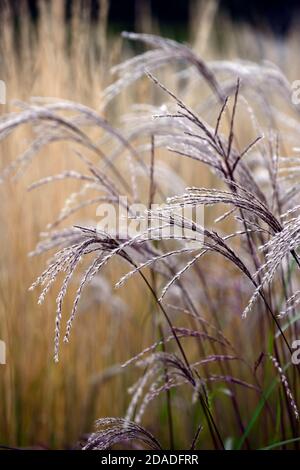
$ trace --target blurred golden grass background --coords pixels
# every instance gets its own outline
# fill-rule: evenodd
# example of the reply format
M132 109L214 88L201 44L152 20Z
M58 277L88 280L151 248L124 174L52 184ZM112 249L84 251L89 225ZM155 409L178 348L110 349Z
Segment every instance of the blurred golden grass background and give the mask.
M105 370L115 364L119 364L151 343L153 338L150 318L151 300L136 280L129 283L126 288L116 293L121 303L112 310L108 303L110 295L95 294L92 286L87 289L84 296L88 303L81 308L70 343L62 347L60 364L53 364L53 341L56 291L51 292L45 303L39 307L35 293L28 292L28 287L43 269L45 258L36 257L29 259L27 255L35 246L40 232L57 216L64 200L74 186L65 182L44 188L42 198L40 191L26 192L27 184L49 174L53 174L77 165L66 144L55 144L42 150L24 177L18 180L9 180L0 186L1 247L0 276L0 336L7 344L7 364L0 367L0 444L23 446L39 445L52 448L68 448L75 444L83 433L91 431L94 419L103 416L123 416L128 402L127 388L133 383L132 371L126 371L120 375L104 374ZM1 79L7 83L8 104L0 108L1 114L14 109L13 100L29 100L31 96L57 97L74 100L98 109L101 103L101 90L111 81L109 67L134 54L120 38L109 34L105 14L93 28L78 12L67 29L64 22L61 2L51 2L51 7L43 6L40 20L33 28L26 11L22 11L21 30L16 44L11 19L8 14L1 32ZM219 16L216 2L200 2L193 15L187 33L187 40L204 59L232 59L237 57L254 60L270 60L282 67L290 79L296 79L300 74L298 55L299 33L295 30L281 42L271 36L270 32L256 32L244 25L234 25L228 19ZM145 78L114 102L113 111L109 117L111 122L118 122L121 114L128 111L134 101L151 102L151 84ZM0 147L2 169L22 152L33 136L29 126L12 134ZM210 177L206 171L196 173L192 163L175 169L191 184L210 186ZM225 311L227 336L238 338L245 327L239 319ZM144 15L139 22L143 32L160 32L154 20ZM167 419L163 410L158 409L146 418L151 429L156 429L156 422ZM201 102L202 89L181 98L192 104ZM237 132L241 141L248 140L248 128L240 121ZM70 311L74 289L70 289L65 302L65 311ZM184 420L191 418L181 416L176 424L181 431L185 429ZM115 264L110 268L113 280L118 278L118 269ZM128 306L123 312L122 302ZM159 158L171 158L160 154ZM91 219L95 215L90 208ZM87 299L96 297L93 303Z

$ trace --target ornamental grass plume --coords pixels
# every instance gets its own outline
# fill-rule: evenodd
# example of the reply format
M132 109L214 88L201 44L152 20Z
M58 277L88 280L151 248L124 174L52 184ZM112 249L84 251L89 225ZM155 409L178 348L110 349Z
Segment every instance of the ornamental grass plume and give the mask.
M59 360L62 326L64 322L64 341L68 342L86 286L115 259L127 269L115 285L121 287L137 276L151 298L155 341L126 361L123 366L136 366L141 375L129 390L131 397L125 418L103 418L83 449L107 449L128 441L141 441L147 448L160 449L159 441L140 424L147 414L147 409L165 396L170 447L174 447L174 414L177 409L197 410L197 424L191 417L189 448L194 448L206 429L210 448L221 449L226 447L226 428L222 421L225 412L222 399L217 403L217 394L228 398L236 430L235 448L252 448L250 417L244 401L251 396L251 402L264 408L263 417L268 440L274 438L271 428L280 422L276 429L276 439L296 444L299 439L297 395L300 367L291 365L292 342L298 333L300 218L297 198L300 188L297 150L285 155L283 143L286 136L277 129L284 119L282 111L269 101L269 89L275 90L297 116L299 111L290 101L290 85L283 73L271 64L260 65L249 61L205 62L187 46L158 36L124 32L124 38L147 44L149 50L113 68L116 79L104 92L102 112L72 101L36 99L29 103L19 103L21 110L2 117L0 123L0 139L8 138L20 125L31 124L34 135L33 143L3 172L2 177L21 176L43 147L59 141L68 143L82 170L72 169L39 180L30 185L30 190L41 190L46 185L72 180L77 182L79 188L68 197L58 217L50 224L32 255L55 251L46 268L30 288L41 288L38 300L41 304L55 282L63 276L56 301L54 348L55 361ZM143 221L150 218L157 221L156 228L148 227L135 235L98 231L95 221L75 223L59 228L83 209L104 202L115 206L124 194L128 202L124 208L128 220ZM122 129L113 126L102 116L121 92L144 76L166 102L157 105L138 105L124 117ZM245 341L251 341L255 321L260 330L259 348L236 347L239 340L226 324L224 312L227 308L246 324ZM172 160L187 165L192 162L197 165L196 179L206 167L211 173L212 188L185 184L184 173L177 175ZM278 410L278 400L282 403L282 390L270 398L264 375L269 370L265 360L255 364L254 357L269 357L280 377L288 403L286 409ZM222 209L210 226L204 226L173 211L188 206ZM209 96L193 108L179 96L186 95L190 80L209 88ZM174 75L179 84L176 92L171 91L158 77L161 69L175 63L177 67ZM63 303L71 284L76 281L75 271L81 274L68 318L64 320ZM299 130L290 119L285 119L286 134L293 143ZM253 136L245 145L237 128L250 126ZM135 213L131 204L146 201L148 209L142 214ZM157 163L157 154L165 150L171 158L171 163ZM174 227L186 228L191 236L180 236ZM247 116L248 123L240 122L241 108ZM227 293L221 302L217 302L218 291ZM155 199L165 204L157 208L151 208ZM257 175L257 170L266 176L263 185ZM215 120L206 111L215 110ZM190 243L196 239L202 242L196 246ZM213 257L213 265L205 263Z

